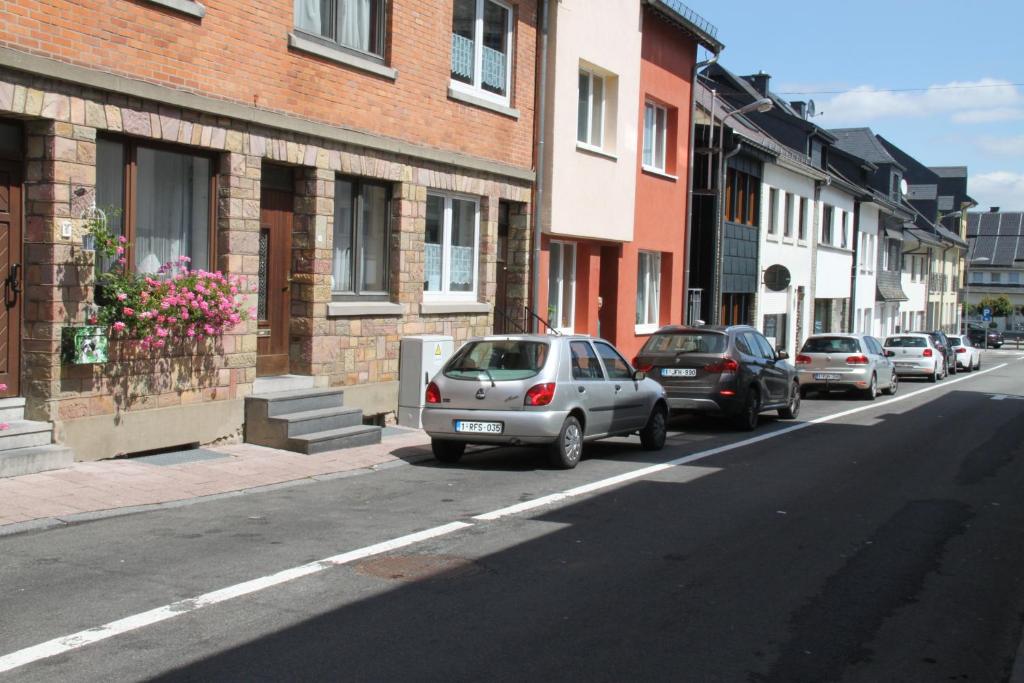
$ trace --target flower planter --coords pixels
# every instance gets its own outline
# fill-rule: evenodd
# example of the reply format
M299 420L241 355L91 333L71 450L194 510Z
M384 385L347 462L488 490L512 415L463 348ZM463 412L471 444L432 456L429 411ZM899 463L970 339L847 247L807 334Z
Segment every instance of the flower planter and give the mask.
M77 365L95 364L106 363L108 359L108 339L106 327L97 325L87 325L83 326L66 327L62 329L62 354L64 362Z

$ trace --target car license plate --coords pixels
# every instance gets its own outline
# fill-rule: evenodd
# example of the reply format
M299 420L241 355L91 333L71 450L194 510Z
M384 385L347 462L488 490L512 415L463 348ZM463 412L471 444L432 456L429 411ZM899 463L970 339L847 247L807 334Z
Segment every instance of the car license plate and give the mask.
M825 381L834 380L841 380L841 374L829 373L814 373L814 380L827 380Z
M662 376L667 377L696 377L696 369L663 368L661 371Z
M913 362L896 362L895 365L899 367L911 367L915 365Z
M455 423L455 431L460 432L494 434L501 434L503 431L503 423L497 422L491 422L469 421L457 420Z

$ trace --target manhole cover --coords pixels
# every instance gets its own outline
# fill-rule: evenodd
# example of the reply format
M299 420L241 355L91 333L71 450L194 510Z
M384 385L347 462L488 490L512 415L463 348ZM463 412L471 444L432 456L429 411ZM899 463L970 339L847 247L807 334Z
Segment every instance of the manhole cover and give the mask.
M391 555L367 560L355 564L356 571L365 575L391 580L406 581L414 581L428 579L443 579L464 577L479 573L483 570L474 562L465 558L441 555Z

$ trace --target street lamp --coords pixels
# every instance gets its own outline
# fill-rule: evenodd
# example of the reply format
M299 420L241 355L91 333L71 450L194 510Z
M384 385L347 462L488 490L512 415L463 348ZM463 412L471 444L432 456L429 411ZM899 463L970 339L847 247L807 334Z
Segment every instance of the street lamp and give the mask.
M990 262L990 257L978 257L967 260L967 266L965 270L964 318L965 320L964 327L964 333L969 336L969 312L970 268L971 264ZM987 330L983 325L983 348L987 350Z

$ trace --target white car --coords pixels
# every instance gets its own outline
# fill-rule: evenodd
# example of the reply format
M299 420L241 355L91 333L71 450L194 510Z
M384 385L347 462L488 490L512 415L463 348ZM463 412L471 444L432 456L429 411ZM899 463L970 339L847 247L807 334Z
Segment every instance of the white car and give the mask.
M944 357L930 335L921 333L904 333L892 335L886 338L884 348L886 352L891 352L890 358L893 362L896 373L900 376L912 376L925 377L931 382L935 382L946 376Z
M973 345L967 335L962 336L949 336L948 338L956 359L957 367L969 372L981 369L981 359L982 351Z

